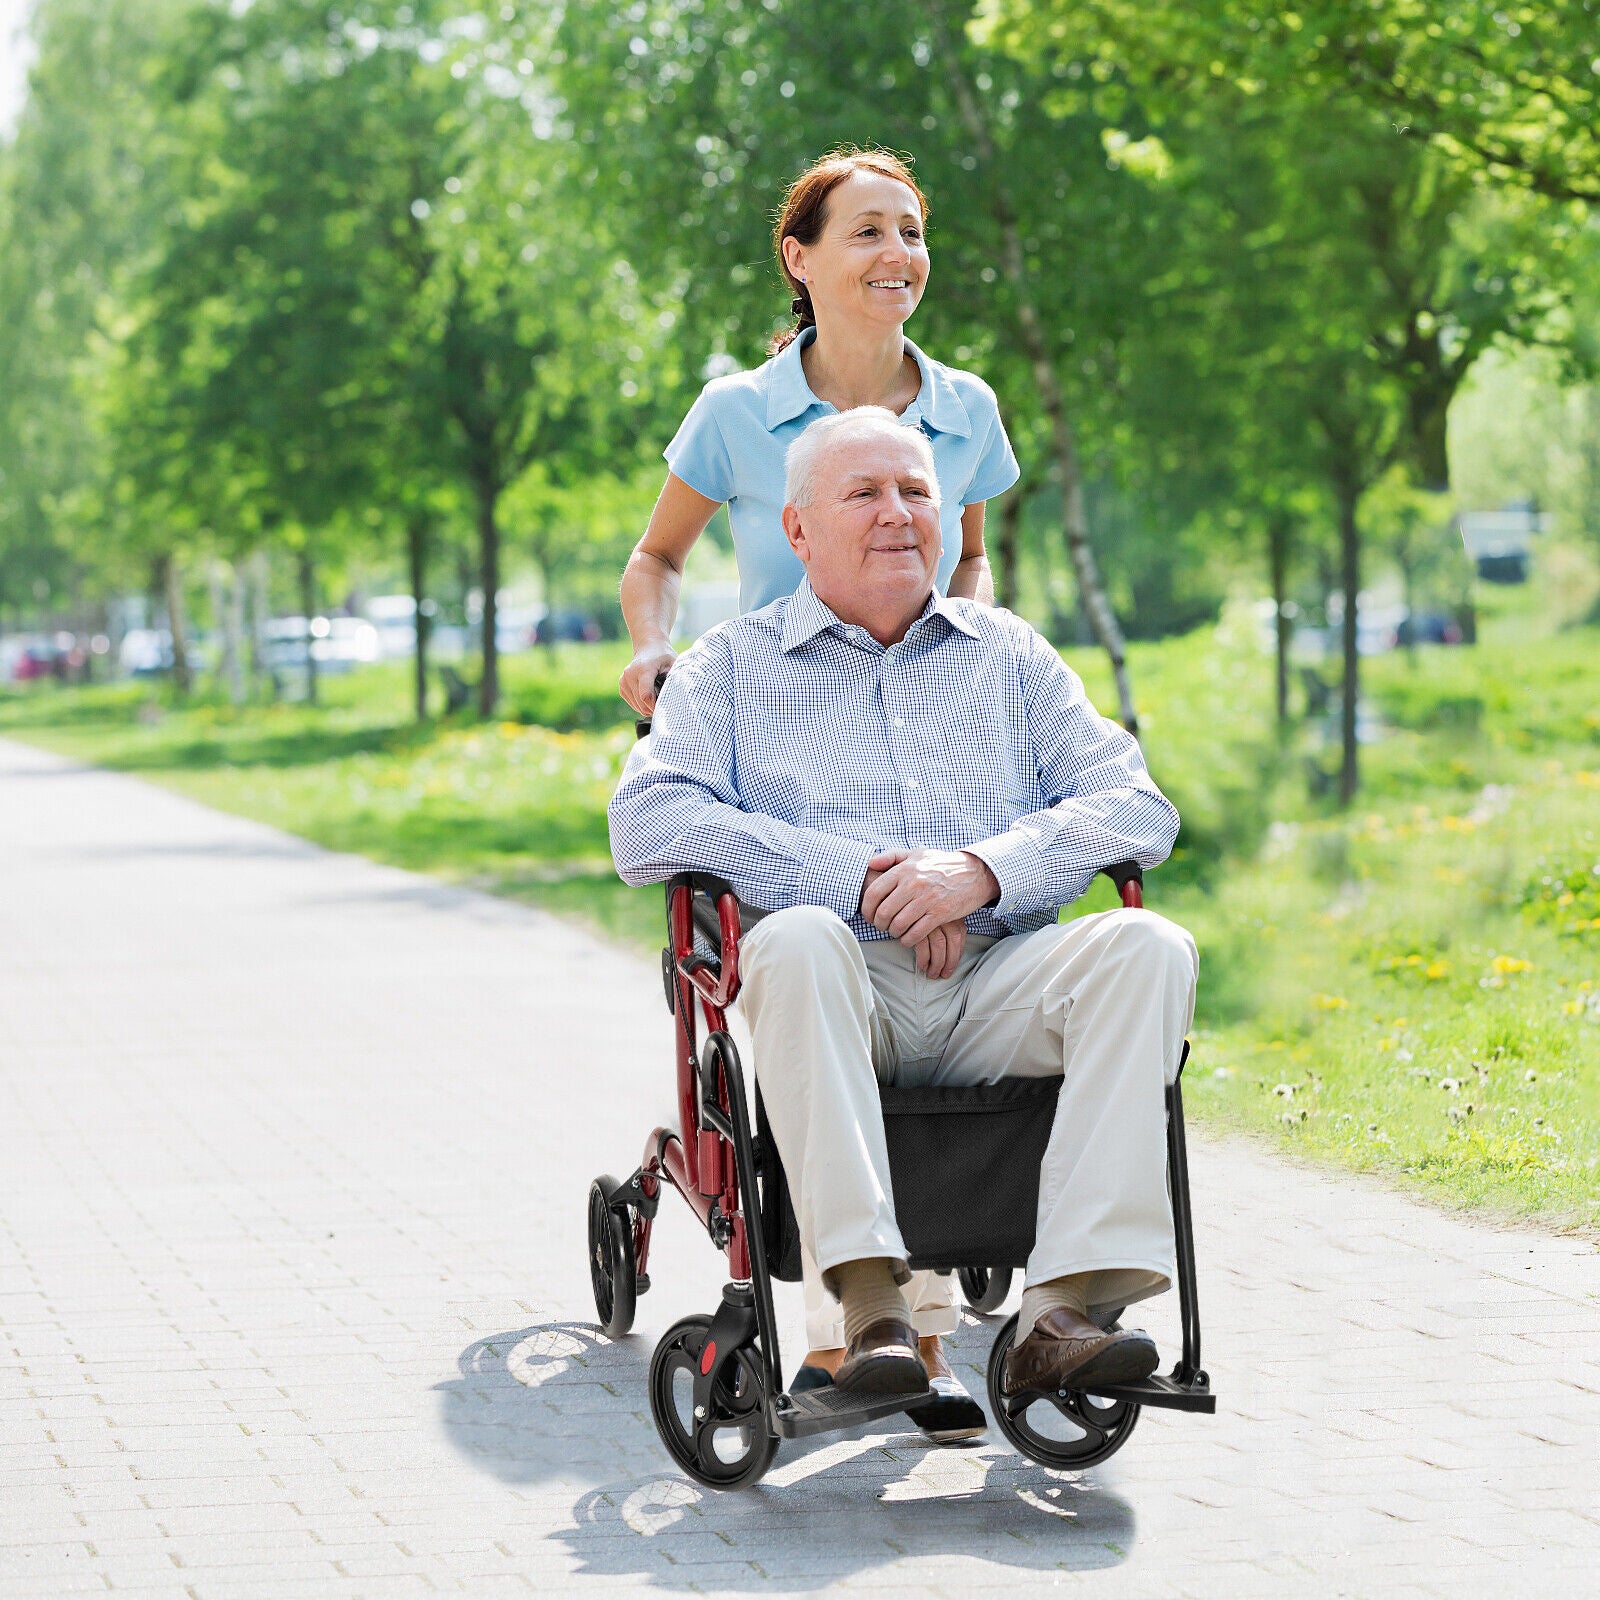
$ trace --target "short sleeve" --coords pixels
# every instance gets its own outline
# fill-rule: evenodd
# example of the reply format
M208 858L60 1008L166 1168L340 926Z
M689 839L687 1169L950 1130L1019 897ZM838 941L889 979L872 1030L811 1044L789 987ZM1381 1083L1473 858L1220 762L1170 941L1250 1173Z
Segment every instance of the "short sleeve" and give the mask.
M988 430L972 479L962 497L964 505L993 499L1014 485L1020 477L1020 469L996 406L990 413Z
M670 471L694 490L710 499L725 503L732 498L734 489L732 462L717 414L717 396L709 385L697 399L664 452Z

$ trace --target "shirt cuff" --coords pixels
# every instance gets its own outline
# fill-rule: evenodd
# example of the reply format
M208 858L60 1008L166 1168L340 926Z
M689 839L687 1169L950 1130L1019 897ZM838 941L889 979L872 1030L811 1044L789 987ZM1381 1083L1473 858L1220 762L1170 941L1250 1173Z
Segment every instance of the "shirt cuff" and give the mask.
M822 906L833 911L842 919L848 921L858 915L864 881L869 863L878 852L873 846L856 840L819 832L808 832L800 862L796 898L796 903Z
M1039 891L1044 875L1044 864L1036 843L1024 834L1011 830L986 840L964 847L966 853L974 855L988 865L1000 886L1000 899L990 909L999 918L1008 919L1020 913L1039 909Z

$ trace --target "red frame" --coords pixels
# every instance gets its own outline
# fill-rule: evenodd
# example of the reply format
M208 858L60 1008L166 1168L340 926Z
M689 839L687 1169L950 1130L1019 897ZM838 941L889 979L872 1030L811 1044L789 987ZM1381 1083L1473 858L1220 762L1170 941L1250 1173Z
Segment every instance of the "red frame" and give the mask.
M640 1187L647 1199L657 1198L663 1177L680 1193L709 1232L714 1214L726 1224L725 1250L731 1280L749 1280L751 1272L746 1219L742 1209L732 1144L700 1118L700 1079L695 1008L697 1001L708 1033L727 1031L726 1011L740 992L739 954L741 928L737 898L730 892L717 896L720 944L717 968L696 960L694 946L693 889L684 883L673 887L669 909L669 927L674 967L679 1129L693 1131L693 1138L660 1126L651 1132L641 1164ZM647 1272L652 1219L640 1209L634 1223L635 1261L640 1276ZM1132 909L1143 908L1140 880L1130 877L1119 886L1123 906ZM717 1104L725 1118L732 1116L725 1079L718 1075Z
M700 1081L695 1010L697 1001L708 1033L727 1030L726 1010L739 992L738 947L741 931L737 899L729 892L717 897L720 938L719 971L695 963L691 887L674 886L669 909L669 927L674 964L677 1079L680 1130L692 1130L692 1138L660 1126L650 1134L641 1168L641 1186L647 1197L655 1198L663 1175L672 1183L709 1231L714 1211L731 1229L724 1245L731 1279L747 1280L751 1273L746 1220L742 1211L732 1146L718 1131L703 1122L700 1115ZM652 1220L641 1212L635 1221L635 1254L638 1272L646 1272ZM718 1109L730 1116L726 1083L718 1077Z

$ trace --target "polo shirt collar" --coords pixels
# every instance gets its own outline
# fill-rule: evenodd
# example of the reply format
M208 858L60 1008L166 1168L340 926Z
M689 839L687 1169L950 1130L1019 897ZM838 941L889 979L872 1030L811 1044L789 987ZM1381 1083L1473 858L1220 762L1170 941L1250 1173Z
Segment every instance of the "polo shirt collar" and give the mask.
M833 627L845 632L853 626L845 623L814 593L807 575L789 598L785 610L779 647L788 654ZM979 638L978 631L949 599L934 590L912 629L931 616L940 616L950 626L974 638Z
M823 404L810 389L801 360L802 350L816 338L816 328L807 327L767 364L766 426L769 432ZM908 338L906 348L918 365L922 381L916 398L903 416L906 422L922 422L931 430L965 438L972 434L971 417L943 367L933 362Z

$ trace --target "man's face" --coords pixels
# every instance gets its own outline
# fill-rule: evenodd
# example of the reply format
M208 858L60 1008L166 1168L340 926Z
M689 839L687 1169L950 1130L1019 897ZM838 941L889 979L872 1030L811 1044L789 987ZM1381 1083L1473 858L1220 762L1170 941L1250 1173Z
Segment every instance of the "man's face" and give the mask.
M819 598L840 616L860 610L920 606L931 591L943 545L936 484L907 429L904 442L884 434L839 441L819 460L811 505L785 508L785 528Z

